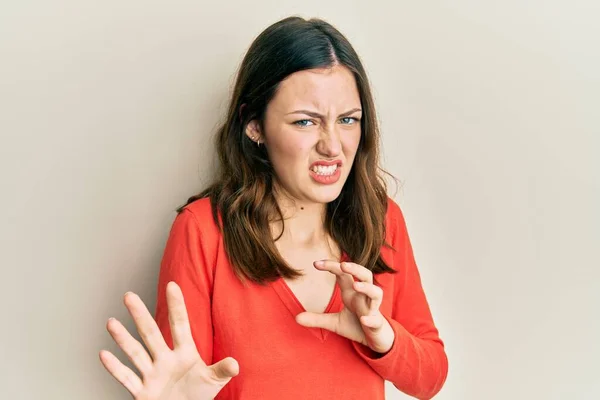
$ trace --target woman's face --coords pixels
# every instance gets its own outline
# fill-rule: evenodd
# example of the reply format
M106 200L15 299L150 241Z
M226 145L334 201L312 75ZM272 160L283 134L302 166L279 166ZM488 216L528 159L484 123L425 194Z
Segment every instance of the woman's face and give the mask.
M351 169L361 136L361 127L360 120L362 116L360 95L353 75L344 65L326 69L314 69L296 72L282 81L274 97L267 107L264 124L264 131L261 132L256 121L252 121L248 126L246 133L266 146L267 153L275 171L277 184L290 196L304 204L309 203L329 203L338 197Z

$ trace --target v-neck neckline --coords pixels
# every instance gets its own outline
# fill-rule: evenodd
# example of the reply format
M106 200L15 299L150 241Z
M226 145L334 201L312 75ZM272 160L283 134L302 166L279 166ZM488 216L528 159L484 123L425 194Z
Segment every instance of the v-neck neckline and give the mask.
M282 277L273 282L272 286L281 300L288 309L294 319L299 314L307 311L298 299L292 290ZM341 291L336 280L327 308L322 312L325 313L338 312L338 305L341 298ZM306 328L321 341L325 340L329 332L328 330L320 328Z
M299 314L307 311L284 279L280 277L275 281L271 285L294 319ZM335 313L341 311L341 290L336 279L330 299L323 313ZM319 339L324 342L330 332L331 331L322 328L305 328ZM339 262L347 261L347 257L345 253L343 253Z

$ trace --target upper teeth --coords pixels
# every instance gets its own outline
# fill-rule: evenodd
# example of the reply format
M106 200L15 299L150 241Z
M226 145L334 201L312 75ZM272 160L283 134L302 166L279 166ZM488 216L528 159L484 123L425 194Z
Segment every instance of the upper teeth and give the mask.
M329 175L333 174L336 170L338 166L339 165L335 164L330 166L316 165L312 167L312 171L320 175Z

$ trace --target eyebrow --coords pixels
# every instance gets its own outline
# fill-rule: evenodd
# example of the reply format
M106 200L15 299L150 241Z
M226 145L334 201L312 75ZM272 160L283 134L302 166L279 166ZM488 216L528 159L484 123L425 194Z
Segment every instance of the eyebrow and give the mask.
M296 114L305 114L315 118L323 118L324 116L320 114L313 111L303 109L299 110L296 110L285 115ZM350 115L356 112L362 112L362 109L358 108L354 108L339 115L338 117L345 117Z

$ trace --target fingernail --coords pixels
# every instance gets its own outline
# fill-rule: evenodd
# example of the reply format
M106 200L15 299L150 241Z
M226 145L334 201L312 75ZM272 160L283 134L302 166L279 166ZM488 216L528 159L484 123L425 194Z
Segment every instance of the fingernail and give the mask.
M316 266L322 266L324 265L324 261L322 260L317 260L319 261L315 261L314 264Z

